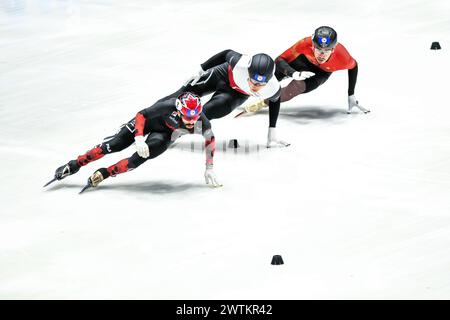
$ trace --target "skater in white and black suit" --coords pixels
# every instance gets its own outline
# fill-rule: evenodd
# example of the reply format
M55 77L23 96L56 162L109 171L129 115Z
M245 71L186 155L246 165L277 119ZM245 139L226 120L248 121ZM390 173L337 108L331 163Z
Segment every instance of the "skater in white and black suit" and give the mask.
M224 50L209 59L201 65L201 69L197 75L193 77L177 91L165 98L178 96L182 91L189 91L201 96L213 93L211 99L205 104L204 109L205 114L209 120L221 118L231 113L234 109L242 104L251 96L269 100L269 129L267 145L269 147L290 145L288 143L281 141L276 138L275 128L280 106L280 98L281 89L277 79L274 77L275 67L274 61L268 54L260 53L252 56L241 54L232 50Z

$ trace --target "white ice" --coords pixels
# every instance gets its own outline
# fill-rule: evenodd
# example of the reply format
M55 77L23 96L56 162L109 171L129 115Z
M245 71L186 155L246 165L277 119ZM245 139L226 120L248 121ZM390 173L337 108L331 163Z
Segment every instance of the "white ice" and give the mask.
M450 39L450 4L444 0L301 1L237 0L219 1L61 0L0 0L0 299L283 299L450 299L450 113L448 84ZM225 187L213 190L203 183L204 154L190 151L190 143L201 138L182 137L178 145L133 171L108 180L96 189L77 195L92 172L132 154L133 147L81 168L80 172L43 190L57 167L94 146L145 107L178 88L210 56L228 47L243 53L266 52L274 57L321 25L332 25L338 32L340 40L360 64L356 97L372 113L347 115L347 71L337 72L319 89L282 105L278 126L279 137L292 143L287 149L265 150L268 121L267 111L237 119L230 116L212 122L219 144L214 167ZM222 142L234 138L251 147L248 153L221 150ZM286 264L272 267L271 257L281 253ZM430 51L431 41L440 41L443 50Z

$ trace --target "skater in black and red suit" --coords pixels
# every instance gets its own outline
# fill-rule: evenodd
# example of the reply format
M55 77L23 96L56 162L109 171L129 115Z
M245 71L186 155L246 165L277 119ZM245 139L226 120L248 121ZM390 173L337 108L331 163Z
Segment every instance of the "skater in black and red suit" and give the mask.
M106 168L101 168L94 172L88 180L88 184L83 190L88 187L95 187L106 178L129 171L136 168L148 160L157 157L166 151L172 142L181 135L197 133L202 134L205 139L206 162L205 181L215 187L221 186L218 182L213 169L213 158L215 150L215 140L210 123L202 111L202 105L199 97L192 93L184 92L177 97L159 101L152 106L138 112L135 118L124 124L114 136L108 137L99 145L65 164L56 170L54 180L60 180L77 172L82 167L93 161L97 160L108 154L121 151L135 142L136 152L131 157L124 159L113 165Z
M313 91L326 82L333 72L341 70L348 70L348 106L347 113L351 113L352 109L355 107L365 113L371 112L359 104L354 95L358 72L358 66L357 62L349 53L343 45L337 42L337 32L332 28L327 26L323 26L316 29L312 37L307 37L299 41L289 48L276 58L276 69L275 76L280 81L286 78L292 78L292 81L285 87L281 88L280 101L282 103L288 101L299 95ZM256 103L247 107L247 112L254 112L266 106L269 102L267 100L262 103Z

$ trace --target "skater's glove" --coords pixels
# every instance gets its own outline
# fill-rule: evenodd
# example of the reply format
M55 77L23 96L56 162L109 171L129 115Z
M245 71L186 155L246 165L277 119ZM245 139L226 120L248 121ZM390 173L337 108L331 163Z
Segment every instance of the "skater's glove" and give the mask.
M198 70L197 74L188 79L185 84L186 85L190 84L192 86L196 85L197 83L200 79L205 73L205 72L201 67L200 70Z
M135 136L135 142L136 150L139 156L143 158L148 158L150 154L149 152L149 148L143 136Z
M315 75L315 73L307 71L305 71L299 72L297 71L293 73L292 78L295 80L304 80L311 77Z
M360 105L359 106L359 102L356 99L354 95L352 95L348 97L348 109L347 113L350 114L353 107L356 107L361 111L365 113L367 113L371 111L367 109L366 109Z
M291 144L281 140L279 140L277 139L276 134L276 128L270 127L269 128L268 133L267 148L280 147L286 147L290 145Z
M214 187L222 187L222 184L219 183L216 176L215 172L213 171L213 167L211 164L207 164L209 165L206 165L206 168L204 176L205 176L205 180L206 184L210 184Z

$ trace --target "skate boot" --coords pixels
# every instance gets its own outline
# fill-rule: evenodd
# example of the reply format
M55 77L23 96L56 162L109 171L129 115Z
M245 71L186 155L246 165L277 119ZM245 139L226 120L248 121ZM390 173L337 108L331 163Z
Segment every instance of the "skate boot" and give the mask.
M265 104L264 100L260 100L258 101L253 103L246 106L245 107L245 111L248 113L256 112L266 107L269 107Z
M79 171L80 167L77 163L77 161L75 160L71 160L66 164L58 168L55 173L55 177L57 180L61 180L70 175L74 174Z
M264 101L265 100L259 100L252 103L247 104L243 109L245 109L239 113L235 116L235 118L257 112L262 109L266 107L268 107Z
M71 160L66 164L56 169L53 179L44 185L44 187L48 186L50 184L55 181L64 179L66 177L75 173L79 171L80 167L77 162L76 160Z
M109 177L109 174L106 168L101 168L96 171L89 177L86 185L80 192L80 194L89 188L96 187L105 179Z

